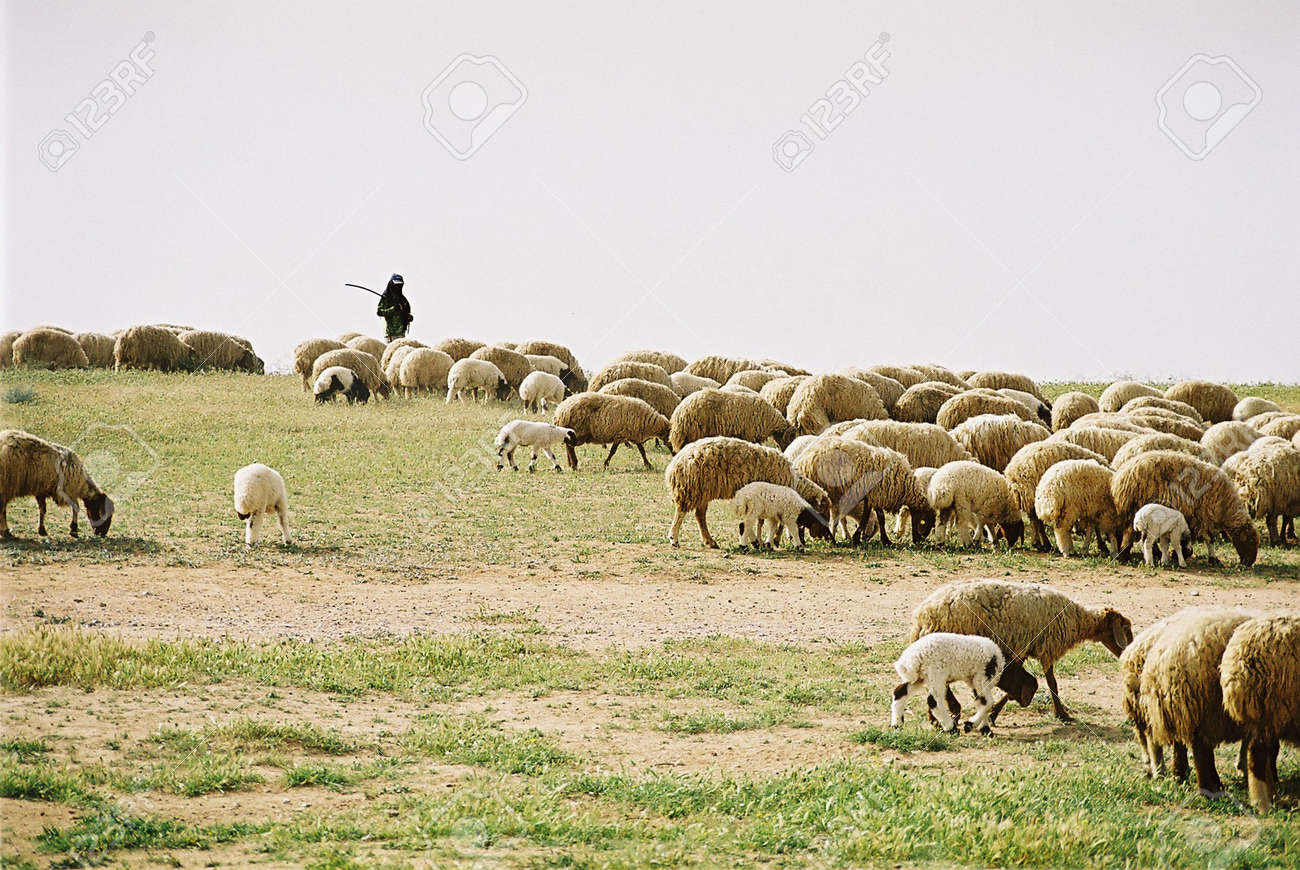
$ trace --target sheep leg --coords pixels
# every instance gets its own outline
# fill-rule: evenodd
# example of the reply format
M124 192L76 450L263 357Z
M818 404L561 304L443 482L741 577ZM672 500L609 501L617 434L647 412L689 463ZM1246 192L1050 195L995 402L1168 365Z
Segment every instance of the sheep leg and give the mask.
M707 505L696 509L695 514L701 535L702 541L709 548L717 549L718 545L709 532L706 519L707 509Z
M1265 523L1268 533L1270 546L1280 546L1277 530L1277 522L1278 514L1268 513L1265 518Z
M0 500L0 539L8 540L14 538L9 530L7 522L7 509L8 499Z
M70 535L74 538L78 537L79 533L78 526L78 503L75 499L71 499L71 506Z
M36 500L38 507L38 534L41 536L47 536L47 531L45 524L45 518L47 505L45 496L37 496Z
M932 685L927 696L927 704L937 720L942 731L949 733L957 733L957 722L948 709L946 703L941 704L939 699L935 694L935 689ZM948 690L945 685L945 694Z
M291 535L288 520L288 514L287 503L282 499L277 503L276 508L282 535L282 543L288 546L291 542Z
M1214 539L1212 533L1206 536L1207 550L1207 560L1209 564L1217 566L1221 564L1214 551Z
M1045 677L1049 690L1055 716L1062 722L1070 722L1074 720L1067 711L1060 699L1054 671L1054 666L1050 666L1045 669Z
M648 459L643 443L637 443L636 446L639 451L646 470L653 470L653 467Z
M1178 563L1180 568L1186 568L1186 564L1184 550L1181 539L1175 541L1171 538L1169 546L1176 552Z
M974 694L976 705L976 710L972 717L964 723L964 731L968 733L973 730L978 729L980 733L986 734L991 731L991 726L987 721L991 700L987 686L984 690L975 689Z
M1142 544L1144 563L1149 567L1154 564L1154 555L1155 543L1150 535L1144 535ZM1167 566L1170 554L1162 538L1162 548L1161 567Z
M671 546L675 547L679 546L679 538L680 530L686 513L683 509L678 508L673 522L670 528L668 539Z
M535 473L535 467L538 457L538 449L536 445L532 445L531 450L531 456L528 468L530 473Z
M1239 747L1238 759L1236 764L1237 770L1241 773L1243 777L1247 776L1248 768L1248 741L1243 739Z
M1004 693L1002 697L995 703L989 712L987 721L990 726L994 725L1003 708L1010 699L1010 696Z
M783 531L787 531L792 541L796 541L799 548L803 547L805 543L804 531L803 528L798 526L797 521L783 516L780 521L773 524L773 529L772 548L775 549L778 545Z
M1251 802L1259 814L1266 814L1270 811L1276 780L1276 755L1280 744L1275 742L1257 739L1250 741L1248 752L1249 763L1247 772L1248 790Z
M1174 757L1171 766L1171 772L1174 778L1181 782L1185 780L1189 771L1187 749L1186 745L1179 743L1175 743L1173 749Z
M1051 547L1047 537L1045 525L1032 510L1029 515L1032 532L1033 545L1038 552L1050 552Z
M613 443L609 452L604 461L604 466L606 469L619 446L619 442Z
M543 447L542 452L550 459L553 464L555 471L560 472L562 471L560 463L549 447Z
M912 688L912 684L906 683L900 683L893 691L893 700L891 704L891 728L897 728L903 725L908 696Z
M1058 522L1054 527L1055 536L1057 541L1058 547L1062 555L1068 557L1073 556L1073 547L1070 524L1066 523Z
M1202 796L1211 798L1224 796L1224 789L1216 768L1213 749L1209 744L1198 739L1191 747L1199 791Z
M881 541L884 546L892 546L892 542L888 537L886 533L886 526L885 517L883 509L876 507L875 512L879 527ZM864 506L863 523L865 525L867 517L866 510Z

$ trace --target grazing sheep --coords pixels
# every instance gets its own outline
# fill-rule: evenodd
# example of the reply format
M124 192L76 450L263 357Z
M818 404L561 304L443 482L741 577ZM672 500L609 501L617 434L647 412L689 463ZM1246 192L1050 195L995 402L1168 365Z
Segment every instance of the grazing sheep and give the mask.
M948 432L935 424L923 423L908 423L891 420L870 420L857 423L842 433L842 437L866 441L871 444L892 449L904 454L912 467L932 466L937 468L949 462L974 459L973 455Z
M1257 415L1268 412L1281 412L1280 406L1275 402L1255 396L1242 397L1233 409L1232 420L1244 422Z
M770 381L760 390L760 395L772 404L783 417L787 415L790 400L800 384L804 382L809 376L803 375L794 375Z
M849 367L839 373L865 382L876 392L887 412L892 415L894 407L906 389L902 384L891 378L869 370L856 367Z
M1161 391L1151 386L1130 380L1131 381L1116 381L1104 389L1098 401L1100 410L1104 412L1118 412L1126 402L1136 397L1143 396L1164 396Z
M15 365L38 367L54 370L68 368L87 368L90 364L87 355L74 336L65 332L45 327L40 327L23 332L14 342L12 348L12 357Z
M69 448L43 439L21 430L9 429L0 432L0 539L12 539L7 522L7 505L15 499L28 496L34 497L38 506L38 535L46 536L45 520L47 499L53 499L57 507L71 507L70 536L78 537L78 499L84 505L87 517L96 535L107 535L113 517L114 505L107 495L94 483L77 454Z
M348 347L369 353L381 361L387 348L387 344L383 341L366 335L356 335L343 343Z
M1113 460L1118 451L1131 440L1148 433L1097 427L1072 427L1053 433L1047 440L1051 442L1063 442L1083 447L1100 455L1109 462Z
M1206 381L1192 380L1177 383L1167 389L1164 394L1165 398L1183 402L1195 408L1206 423L1215 423L1231 420L1233 411L1238 401L1236 394L1226 386Z
M1064 722L1071 720L1060 698L1053 667L1068 651L1084 641L1099 642L1117 657L1133 639L1131 622L1116 610L1079 604L1064 593L1048 585L988 579L949 582L928 596L914 609L910 641L934 632L977 634L994 640L1008 656L1020 661L1035 658L1042 665L1056 717ZM992 711L991 719L995 719L1005 699Z
M747 386L735 383L728 383L719 388L720 391L732 393L737 393L759 397L760 395L757 391Z
M493 440L498 449L497 469L501 470L504 466L503 457L514 471L519 471L513 457L517 447L531 447L531 458L528 468L530 473L534 472L539 449L551 460L556 472L562 472L561 467L551 448L572 446L577 442L574 430L546 423L516 419L504 425Z
M1263 424L1259 429L1260 433L1265 436L1274 436L1289 439L1293 438L1297 432L1300 432L1300 415L1293 414L1273 419Z
M525 408L530 411L547 410L548 404L557 405L565 400L566 387L560 377L545 371L534 371L526 377L520 387L519 393Z
M1106 464L1089 459L1059 461L1045 472L1036 490L1035 511L1041 521L1053 527L1058 546L1063 556L1073 556L1072 530L1078 523L1084 527L1083 553L1087 552L1091 532L1095 532L1099 549L1106 548L1111 556L1118 555L1121 525L1110 489L1113 473Z
M1196 408L1184 402L1165 398L1161 396L1139 396L1131 399L1122 406L1119 413L1131 414L1145 408L1156 408L1173 412L1189 419L1198 424L1204 424L1204 420Z
M991 729L989 715L995 687L1002 689L1008 697L1015 697L1022 706L1029 706L1037 689L1037 682L1017 660L1008 658L996 642L983 636L942 632L934 632L919 638L906 648L893 666L902 682L894 688L891 709L891 727L902 727L909 694L928 687L928 706L943 731L956 734L958 709L954 712L955 699L948 687L954 682L964 682L972 688L976 703L975 714L963 724L966 733L975 730L987 735ZM941 687L944 695L943 704L939 695Z
M256 356L251 347L245 340L219 332L199 330L181 332L178 338L189 350L191 357L198 369L208 368L220 370L239 371L257 374L264 373L264 365L262 360Z
M785 455L793 464L802 452L818 440L821 435L803 435L795 438L783 451Z
M670 375L683 371L687 366L687 362L684 358L672 353L652 350L640 350L625 353L616 358L612 363L625 362L637 362L657 365Z
M1105 464L1105 457L1088 449L1069 442L1048 440L1029 443L1020 449L1006 466L1004 473L1020 511L1029 517L1032 532L1031 537L1033 546L1040 551L1051 550L1045 528L1035 509L1035 496L1040 481L1049 468L1058 463L1067 460L1092 460Z
M703 389L718 389L722 385L710 378L693 375L684 371L671 373L670 380L674 390L681 398Z
M362 333L354 331L346 331L337 335L337 341L346 347L346 342L358 336L362 335Z
M974 544L981 530L985 531L990 542L994 542L993 526L998 526L1011 548L1023 538L1024 526L1021 514L1006 478L997 471L974 461L959 461L944 465L931 478L928 488L928 499L937 516L936 522L945 529L945 537L950 538L954 524L960 534L963 547Z
M735 373L750 369L761 369L767 367L758 361L720 356L707 356L692 361L684 370L689 374L710 378L724 385Z
M1256 614L1242 609L1214 608L1181 615L1170 621L1157 636L1148 650L1140 678L1140 702L1150 742L1161 746L1180 745L1190 749L1201 795L1217 798L1225 793L1214 762L1214 747L1242 739L1240 727L1224 710L1220 680L1220 663L1226 646L1237 627Z
M1126 415L1136 424L1151 430L1179 436L1191 440L1199 440L1206 428L1177 413L1157 408L1144 408Z
M346 345L342 342L327 338L312 338L300 343L293 349L294 371L301 376L303 391L311 390L314 382L313 369L316 359L323 354L333 350L346 349Z
M945 382L927 381L907 388L895 403L891 411L891 417L903 422L935 423L939 411L948 400L963 392L960 388Z
M674 452L681 450L685 445L702 438L717 436L735 437L758 443L772 437L783 449L793 439L794 432L784 417L759 395L739 393L719 389L698 391L683 399L670 416L670 445Z
M234 507L238 518L245 521L246 527L245 537L246 545L251 547L260 541L262 523L265 515L274 512L278 514L283 544L288 545L292 542L288 517L288 503L285 483L280 473L261 463L253 463L237 470L234 476Z
M857 515L860 506L860 521L852 540L856 544L863 540L873 511L883 544L892 545L887 535L884 513L908 508L912 526L913 542L918 544L926 538L934 526L934 514L924 491L918 483L905 457L896 451L834 436L821 436L798 455L794 465L799 473L826 490L830 500L831 529L837 528L847 516Z
M949 398L940 407L934 422L950 431L969 418L986 414L1003 415L1014 415L1024 420L1037 422L1036 415L1019 402L988 389L973 389Z
M1142 453L1158 450L1171 450L1184 453L1206 462L1217 463L1213 454L1198 441L1190 440L1180 436L1163 433L1151 433L1144 435L1140 435L1128 441L1116 452L1111 461L1112 467L1119 468L1130 459Z
M1053 431L1059 431L1067 428L1076 420L1084 415L1100 412L1098 400L1086 393L1073 391L1062 394L1055 399L1052 404L1052 412L1051 427Z
M1216 464L1221 464L1234 454L1246 449L1255 441L1262 437L1262 433L1249 424L1235 421L1224 421L1210 426L1199 439L1201 444L1210 451Z
M1135 736L1146 767L1148 779L1164 775L1164 747L1151 739L1141 700L1141 677L1150 648L1168 625L1175 620L1187 618L1192 613L1200 612L1207 608L1188 608L1163 617L1136 634L1120 655L1119 660L1123 689L1122 710L1133 724ZM1180 780L1185 778L1188 769L1186 747L1175 743L1174 775Z
M1153 451L1136 456L1116 471L1112 483L1112 494L1125 527L1130 529L1137 510L1146 504L1159 503L1173 508L1186 515L1193 537L1206 541L1211 562L1216 561L1213 550L1213 536L1221 532L1226 534L1237 552L1243 567L1253 566L1258 550L1259 536L1233 483L1220 468L1175 451Z
M1010 388L1002 388L996 391L1001 395L1019 402L1028 410L1032 412L1042 424L1050 429L1052 420L1051 409L1049 404L1030 393Z
M400 378L401 365L407 355L417 348L409 346L404 346L395 349L390 353L386 352L385 356L387 360L386 364L381 360L385 379L392 387L401 387ZM441 382L445 384L445 376ZM405 393L409 397L409 389Z
M1105 412L1100 412L1080 417L1071 424L1071 429L1094 428L1101 428L1110 429L1137 434L1146 434L1155 431L1134 421L1129 415Z
M363 379L354 371L343 366L331 366L322 370L317 377L313 389L316 403L321 404L332 400L338 395L344 395L349 405L358 402L365 404L370 396L370 392Z
M604 384L598 392L607 394L633 396L647 402L659 413L670 418L681 401L680 396L672 389L657 383L636 378L624 378Z
M920 490L925 496L928 504L928 489L930 481L938 469L936 467L922 466L913 469L913 474ZM911 510L905 506L899 510L895 526L895 535L901 538L905 530L909 527L912 520Z
M98 368L112 368L114 363L113 354L115 339L107 335L95 332L83 332L75 335L75 339L82 348L86 355L90 366ZM3 358L3 349L0 347L0 367L6 364ZM12 361L12 346L9 353Z
M740 488L731 500L732 511L739 520L740 545L745 548L761 541L774 548L779 541L780 530L784 529L800 549L805 544L805 529L815 538L829 540L834 538L825 518L816 510L793 488L763 481L754 481ZM764 525L769 527L768 535L764 536Z
M474 352L483 347L487 346L485 342L476 340L457 337L444 339L429 346L448 354L455 361L470 357ZM522 353L525 351L517 351Z
M1239 624L1225 647L1220 663L1220 684L1224 709L1241 727L1243 744L1246 748L1248 792L1257 812L1266 813L1270 810L1278 779L1276 763L1281 740L1300 745L1300 613L1290 612L1256 617Z
M1264 520L1272 546L1288 546L1288 528L1294 537L1294 518L1300 514L1300 451L1288 441L1280 439L1273 441L1268 435L1254 443L1248 450L1237 453L1224 462L1222 468L1235 485L1242 501L1252 517Z
M669 436L669 420L644 401L633 397L590 392L583 392L565 399L557 408L554 421L557 425L575 430L576 443L565 445L570 469L577 469L576 445L588 444L611 445L604 462L606 468L621 443L637 446L647 471L652 469L644 448L645 442L653 438L665 442Z
M402 387L408 398L413 390L431 391L445 388L449 380L451 369L455 363L446 352L426 347L416 347L396 350L392 359L400 361L397 378L398 385Z
M587 391L588 381L576 357L568 347L544 340L530 340L516 345L515 350L525 355L536 354L552 356L562 361L568 369L561 375L569 395Z
M731 376L723 386L740 385L756 392L760 391L763 386L770 381L789 376L782 372L751 369L738 372Z
M1046 440L1051 433L1043 426L1011 415L984 414L968 418L950 430L953 439L983 464L999 472L1003 471L1017 452L1028 444Z
M1161 552L1161 566L1167 566L1172 552L1176 552L1180 569L1186 567L1183 551L1191 543L1191 534L1185 518L1181 512L1160 504L1146 504L1136 512L1133 522L1133 530L1142 535L1144 562L1150 568L1154 563L1154 546L1159 545Z
M910 368L923 374L928 382L942 382L955 386L960 390L970 389L971 384L955 372L943 366L930 364L912 364Z
M703 543L710 548L718 548L708 529L706 518L708 504L713 500L730 499L747 484L758 480L798 489L796 474L790 463L779 450L739 439L727 437L710 437L691 443L678 452L668 465L665 472L665 482L676 511L668 538L672 546L677 547L681 525L688 511L695 514Z
M976 373L965 379L972 389L982 388L992 390L1011 389L1031 394L1042 403L1047 403L1037 383L1027 376L1023 374L999 371L986 371Z
M871 366L866 370L891 379L902 385L905 390L913 386L927 381L931 379L918 369L907 366L902 366L881 364Z
M171 371L177 369L184 362L191 359L191 351L181 342L176 333L160 326L141 325L128 328L116 339L114 351L115 369L120 370L131 368Z
M559 378L563 376L568 369L567 365L560 359L551 355L525 354L525 358L535 371L545 372Z
M381 368L386 372L393 357L397 352L403 348L408 348L413 349L426 347L425 344L415 339L407 337L402 337L391 340L385 347L380 357Z
M487 361L495 365L505 378L511 389L517 392L525 377L533 371L532 367L528 360L522 353L499 346L489 345L475 350L468 359Z
M887 419L888 415L877 393L866 383L844 375L828 373L811 376L798 385L789 402L787 416L799 434L818 434L832 423L855 419Z
M492 363L486 360L465 358L454 362L448 371L446 404L450 404L455 397L463 400L463 395L467 390L473 399L481 391L484 403L490 395L500 401L507 401L512 393L510 385L499 369Z
M13 358L13 344L16 339L22 335L22 330L14 330L0 334L0 367L10 367L14 365Z
M632 362L619 362L607 366L596 373L591 379L589 385L589 391L597 392L605 385L621 379L632 378L649 381L673 390L673 383L667 372L660 367L652 363Z
M391 389L383 374L377 358L366 352L345 347L341 349L328 351L317 357L312 367L313 383L324 369L334 366L342 366L351 370L362 378L371 393L387 398L391 395Z

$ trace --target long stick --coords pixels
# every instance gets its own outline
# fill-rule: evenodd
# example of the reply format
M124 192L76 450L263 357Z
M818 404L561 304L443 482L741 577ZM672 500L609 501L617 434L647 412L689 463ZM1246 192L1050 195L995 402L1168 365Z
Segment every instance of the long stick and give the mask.
M345 283L344 287L345 286L352 287L364 290L376 296L380 296L382 299L382 294L367 287L357 284L349 283Z

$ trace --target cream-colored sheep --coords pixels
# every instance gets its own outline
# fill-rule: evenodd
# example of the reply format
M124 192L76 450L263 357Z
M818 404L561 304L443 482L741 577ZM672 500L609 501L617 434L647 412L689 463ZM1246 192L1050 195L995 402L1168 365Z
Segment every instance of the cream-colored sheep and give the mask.
M931 478L928 489L928 499L937 516L936 524L945 529L945 537L950 538L954 524L965 547L974 544L982 529L991 543L996 540L993 527L999 527L1009 546L1013 546L1023 538L1024 524L1009 484L1000 472L973 461L959 461L944 465Z
M1072 529L1079 525L1084 528L1083 553L1087 553L1091 533L1095 532L1100 550L1104 542L1111 556L1118 556L1121 524L1110 489L1113 475L1109 466L1095 460L1080 459L1059 461L1045 472L1036 489L1035 512L1040 519L1054 529L1058 546L1063 556L1073 556Z

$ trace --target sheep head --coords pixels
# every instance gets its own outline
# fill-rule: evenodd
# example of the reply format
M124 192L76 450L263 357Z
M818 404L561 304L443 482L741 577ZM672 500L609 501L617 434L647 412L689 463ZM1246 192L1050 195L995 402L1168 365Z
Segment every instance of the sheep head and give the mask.
M999 524L999 528L997 536L998 540L1005 539L1010 550L1017 544L1024 540L1025 525L1022 519Z
M110 527L115 507L111 499L101 491L93 494L83 500L83 504L95 535L100 536L106 536Z
M812 508L804 508L798 515L796 523L799 530L806 530L814 539L825 540L833 540L833 534L823 514Z
M1260 538L1258 532L1253 525L1249 522L1235 528L1228 530L1227 534L1239 557L1240 563L1243 567L1250 567L1255 563L1258 553Z
M503 377L499 377L495 389L495 398L500 401L507 401L510 397L512 391L510 385Z
M1120 656L1126 647L1132 642L1133 636L1131 621L1112 608L1108 607L1103 610L1095 632L1090 639L1103 645L1116 657Z
M936 517L934 510L926 506L919 506L915 508L909 508L913 541L914 544L921 544L934 528Z
M1023 707L1029 706L1037 690L1038 686L1036 679L1026 670L1021 662L1014 658L1008 657L997 685Z

